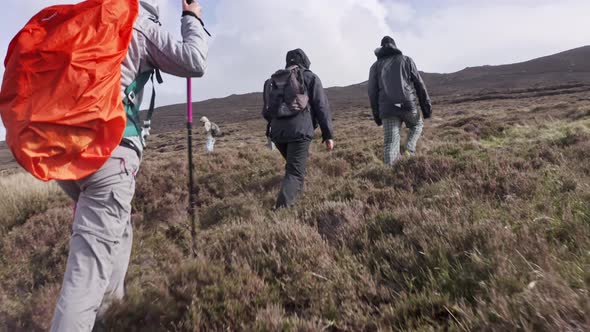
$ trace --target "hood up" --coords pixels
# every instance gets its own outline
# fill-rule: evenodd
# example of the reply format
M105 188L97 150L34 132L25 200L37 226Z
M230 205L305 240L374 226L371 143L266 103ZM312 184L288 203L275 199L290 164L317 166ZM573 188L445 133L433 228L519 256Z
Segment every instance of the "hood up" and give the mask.
M286 60L286 67L289 67L293 65L297 65L305 69L310 69L311 62L303 50L299 49L295 49L295 50L290 51L287 53Z
M386 44L385 46L377 48L375 51L375 54L379 60L380 59L387 57L401 55L403 54L401 50L397 48L398 47L394 44Z

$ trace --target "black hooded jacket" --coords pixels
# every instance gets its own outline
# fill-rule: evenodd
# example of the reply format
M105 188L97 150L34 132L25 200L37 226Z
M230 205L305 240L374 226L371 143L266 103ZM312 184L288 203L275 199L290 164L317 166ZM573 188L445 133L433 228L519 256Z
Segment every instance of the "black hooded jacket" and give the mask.
M319 126L321 130L323 141L325 141L333 139L333 134L331 110L327 96L323 88L320 78L309 69L311 62L302 49L297 49L287 53L286 63L286 67L296 65L305 71L303 75L309 98L310 111L301 112L293 117L287 118L266 118L270 125L267 134L276 143L285 143L306 140L310 140L314 137L315 129ZM266 90L268 80L264 86ZM265 109L267 101L264 99ZM266 97L266 91L262 94Z
M429 118L432 112L431 103L426 87L414 62L411 58L404 55L392 42L374 51L378 59L370 70L370 75L368 85L368 92L375 122L380 125L382 119L401 115L410 112L417 112L416 104L419 102L420 107L425 118Z

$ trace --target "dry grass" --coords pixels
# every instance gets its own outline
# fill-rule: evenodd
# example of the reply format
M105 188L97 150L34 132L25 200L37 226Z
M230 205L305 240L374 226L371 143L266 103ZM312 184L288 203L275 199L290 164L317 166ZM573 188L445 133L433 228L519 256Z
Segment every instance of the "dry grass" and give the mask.
M183 133L162 134L141 169L134 208L135 244L128 279L128 297L109 311L106 322L112 331L284 331L408 331L582 331L590 329L590 163L590 120L586 113L590 106L586 93L568 95L512 100L482 101L444 106L427 126L418 157L401 160L393 169L381 165L381 130L372 126L366 109L349 109L336 115L337 151L328 155L319 144L313 144L305 193L298 206L288 211L270 212L281 180L283 163L278 153L265 150L263 138L253 134L265 132L263 123L250 122L228 128L214 156L199 155L197 167L201 227L198 234L199 258L190 259ZM5 219L7 232L0 243L0 330L35 331L48 328L66 257L70 211L62 200L48 211L45 204L21 215L20 220ZM3 195L16 195L14 190L2 190Z
M55 202L64 199L64 195L59 187L54 183L44 183L27 174L21 173L17 173L0 177L0 235L3 235L12 228L23 224L29 218L48 209Z

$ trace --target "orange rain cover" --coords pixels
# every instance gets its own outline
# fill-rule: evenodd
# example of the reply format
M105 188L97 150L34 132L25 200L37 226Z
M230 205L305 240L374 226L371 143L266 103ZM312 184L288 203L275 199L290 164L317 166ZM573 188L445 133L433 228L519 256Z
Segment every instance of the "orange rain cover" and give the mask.
M120 79L120 67L127 53L139 8L137 0L90 0L74 5L62 5L46 8L32 18L10 43L5 63L6 69L0 92L0 114L7 132L6 140L19 164L40 180L77 180L90 175L101 167L121 141L126 124L126 116L122 101Z

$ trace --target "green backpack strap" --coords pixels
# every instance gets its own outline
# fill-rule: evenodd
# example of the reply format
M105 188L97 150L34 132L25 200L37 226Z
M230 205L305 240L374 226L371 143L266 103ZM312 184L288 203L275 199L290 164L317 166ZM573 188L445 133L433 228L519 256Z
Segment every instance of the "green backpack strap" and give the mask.
M140 136L142 140L142 142L145 146L145 137L148 136L151 128L151 121L155 107L155 98L156 96L155 85L153 81L154 74L159 84L163 82L160 71L157 69L142 73L125 89L125 96L123 100L127 117L127 125L124 133L124 137ZM140 105L137 99L137 95L143 90L148 81L152 80L152 94L150 102L150 106L148 110L147 115L142 128L141 124L140 109Z
M152 84L152 94L148 111L145 119L143 125L143 129L144 137L150 136L151 125L151 121L155 109L155 105L156 93L154 81L154 74L150 77ZM163 82L159 69L155 69L155 74L158 84L162 84Z

